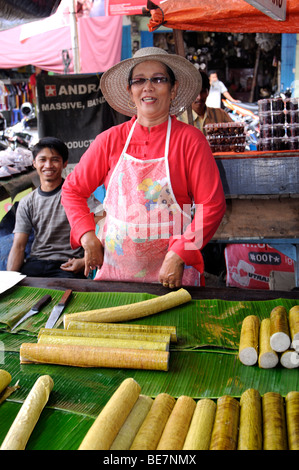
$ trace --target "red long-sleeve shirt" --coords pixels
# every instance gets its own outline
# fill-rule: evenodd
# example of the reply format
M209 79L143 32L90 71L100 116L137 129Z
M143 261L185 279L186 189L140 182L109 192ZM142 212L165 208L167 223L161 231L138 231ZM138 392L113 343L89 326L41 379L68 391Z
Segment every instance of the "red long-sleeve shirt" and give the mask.
M169 150L169 164L171 185L177 202L182 209L193 202L203 209L196 211L194 219L183 236L179 238L174 237L169 240L169 249L177 253L184 261L186 265L192 265L201 272L203 268L200 249L207 244L217 229L225 212L225 199L222 185L216 163L206 139L199 130L172 117L172 125ZM73 248L80 246L80 239L83 234L96 229L94 219L87 206L86 199L103 183L107 189L110 177L121 154L132 125L136 117L131 120L102 132L89 147L71 174L67 177L62 190L62 202L71 225L71 244ZM167 122L149 128L136 124L127 152L136 158L145 159L160 158L164 156Z

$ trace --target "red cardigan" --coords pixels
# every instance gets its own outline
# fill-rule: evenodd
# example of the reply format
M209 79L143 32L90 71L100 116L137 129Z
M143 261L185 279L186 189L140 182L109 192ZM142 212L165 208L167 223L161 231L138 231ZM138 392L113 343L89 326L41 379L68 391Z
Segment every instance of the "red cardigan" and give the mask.
M173 191L177 201L181 208L186 204L201 204L202 211L197 211L191 225L180 239L171 238L169 242L169 249L177 253L184 261L186 265L191 265L202 272L203 266L200 250L212 237L220 224L226 208L224 193L217 166L206 139L199 130L172 117L172 125L169 152L169 159L170 177ZM136 117L129 121L111 128L99 134L71 173L67 177L62 189L62 202L70 222L71 228L71 244L73 248L80 246L80 238L85 232L95 230L94 216L89 211L86 200L100 185L105 184L106 189L113 170L120 156L132 125ZM127 153L137 158L144 159L160 158L164 156L167 121L151 128L143 127L137 123L128 148ZM199 229L200 236L195 235ZM203 224L203 231L200 230Z

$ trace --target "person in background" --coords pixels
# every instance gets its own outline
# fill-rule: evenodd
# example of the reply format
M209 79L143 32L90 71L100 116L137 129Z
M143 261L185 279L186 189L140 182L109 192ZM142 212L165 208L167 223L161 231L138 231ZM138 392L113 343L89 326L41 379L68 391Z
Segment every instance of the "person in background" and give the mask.
M235 100L229 93L227 88L222 81L219 80L218 77L217 73L213 71L212 70L209 74L210 88L209 95L208 95L206 103L209 108L221 108L221 99L222 95L227 99L233 102L240 102L239 100Z
M209 79L206 73L198 70L199 76L199 80L201 77L202 88L195 100L192 104L192 109L193 125L199 129L205 134L204 126L207 124L211 124L225 122L232 122L230 115L220 108L211 108L207 107L206 102L208 95L209 95L210 85ZM188 124L188 118L186 110L182 115L181 114L178 119Z
M61 277L84 278L83 272L84 268L83 250L80 248L73 250L70 245L70 226L61 202L61 189L63 185L62 171L68 164L68 148L61 140L53 137L44 137L32 148L33 164L40 178L40 186L22 199L19 203L16 215L13 243L7 261L7 271L17 271L32 277ZM29 256L25 261L25 250L32 228L34 232L34 238ZM94 210L98 207L98 203L95 199L91 204Z
M62 201L71 225L71 244L74 249L83 246L85 255L85 275L97 267L96 281L105 280L113 281L162 283L165 287L174 288L184 285L199 285L204 268L201 249L210 240L220 224L226 208L223 189L218 169L205 136L195 127L181 122L176 118L194 101L200 90L198 71L187 59L155 47L146 47L138 50L131 59L127 59L115 65L102 75L100 84L103 95L110 106L122 114L130 116L131 120L100 133L71 173L67 177L62 190ZM94 219L87 206L87 197L102 183L107 189L104 207L107 215L101 240L96 236ZM193 202L197 208L192 219Z

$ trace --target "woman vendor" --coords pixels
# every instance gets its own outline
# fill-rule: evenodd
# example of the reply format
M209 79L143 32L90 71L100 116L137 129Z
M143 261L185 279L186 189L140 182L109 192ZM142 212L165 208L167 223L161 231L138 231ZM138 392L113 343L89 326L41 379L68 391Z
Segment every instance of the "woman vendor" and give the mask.
M225 211L225 200L218 169L207 141L201 132L194 127L179 121L176 117L192 104L200 89L197 69L187 60L181 56L169 54L160 48L150 47L138 50L132 58L122 61L105 72L101 79L101 90L108 103L117 111L125 115L131 116L131 120L111 128L101 133L90 146L63 185L62 201L71 225L71 243L73 248L83 246L85 253L85 276L92 269L98 268L95 280L161 283L172 288L188 285L199 285L204 266L201 250L213 236L220 223ZM86 200L102 183L107 189L104 205L106 218L103 232L100 239L96 236L94 219L88 208Z

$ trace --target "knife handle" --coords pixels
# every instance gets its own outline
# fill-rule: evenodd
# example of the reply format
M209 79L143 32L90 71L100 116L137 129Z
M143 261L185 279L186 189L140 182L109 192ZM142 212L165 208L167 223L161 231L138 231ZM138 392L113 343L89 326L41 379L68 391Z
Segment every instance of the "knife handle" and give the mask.
M72 291L73 290L70 289L66 290L59 302L58 305L60 306L64 306L64 308L67 304L71 296L72 292Z
M50 301L51 301L51 297L50 295L46 295L40 299L32 308L32 310L37 310L39 312L41 308L45 305Z

